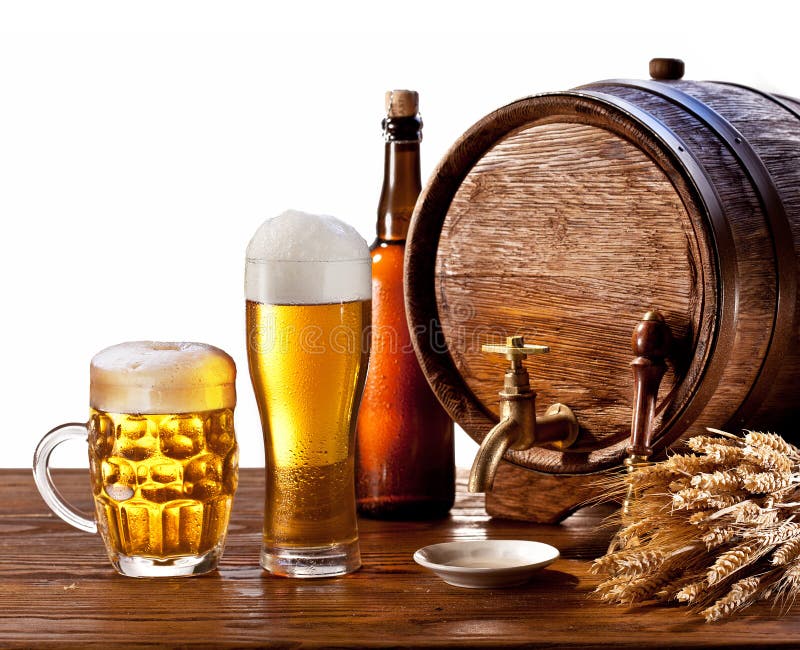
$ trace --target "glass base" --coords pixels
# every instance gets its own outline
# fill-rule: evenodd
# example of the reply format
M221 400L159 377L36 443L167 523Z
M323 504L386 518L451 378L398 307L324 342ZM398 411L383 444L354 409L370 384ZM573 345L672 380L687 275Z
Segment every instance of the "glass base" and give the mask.
M218 546L201 555L178 556L170 558L160 558L141 556L127 556L123 554L118 554L111 558L112 564L119 573L126 576L139 578L148 577L169 577L199 575L215 570L222 555L222 547Z
M355 571L361 566L361 562L358 541L318 547L294 547L264 546L261 551L260 558L260 564L266 570L275 575L294 578L319 578L339 576Z

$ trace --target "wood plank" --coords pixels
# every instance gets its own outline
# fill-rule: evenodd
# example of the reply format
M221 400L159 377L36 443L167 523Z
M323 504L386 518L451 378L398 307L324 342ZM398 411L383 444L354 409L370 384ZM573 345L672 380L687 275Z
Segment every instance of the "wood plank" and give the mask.
M498 468L491 491L487 492L485 503L487 512L492 516L548 524L558 523L587 503L594 502L602 492L594 475L564 476L537 473L503 461Z
M542 525L488 518L482 509L480 496L464 494L464 476L459 479L457 504L449 518L433 522L360 522L364 569L343 578L305 581L271 577L258 567L263 483L262 470L244 469L235 502L226 553L219 571L207 576L184 579L132 579L119 576L110 568L99 538L72 530L46 510L27 470L0 471L0 621L0 646L9 648L120 647L444 647L602 647L637 648L650 645L678 647L796 647L800 624L797 608L782 620L762 605L722 625L708 625L680 609L657 607L628 610L603 604L589 596L598 579L589 573L590 560L604 551L612 531L601 524L611 509L603 506L583 509L559 525ZM511 589L473 590L450 587L412 561L411 555L419 546L440 541L487 538L537 539L559 547L563 556L527 585ZM69 498L88 493L88 476L80 471L58 472L57 480Z

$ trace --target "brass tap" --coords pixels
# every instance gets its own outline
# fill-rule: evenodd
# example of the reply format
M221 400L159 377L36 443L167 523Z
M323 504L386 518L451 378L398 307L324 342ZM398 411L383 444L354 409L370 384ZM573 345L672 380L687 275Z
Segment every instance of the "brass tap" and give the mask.
M499 392L501 421L487 433L474 460L470 474L468 488L470 492L485 492L491 489L497 468L507 450L525 450L537 445L558 449L567 448L577 439L579 427L574 414L567 406L557 403L549 407L544 416L535 417L535 392L531 389L529 375L523 364L524 358L529 355L547 353L550 348L546 346L525 344L523 336L507 337L505 345L482 345L482 352L503 354L510 362L510 367L505 373L503 390Z

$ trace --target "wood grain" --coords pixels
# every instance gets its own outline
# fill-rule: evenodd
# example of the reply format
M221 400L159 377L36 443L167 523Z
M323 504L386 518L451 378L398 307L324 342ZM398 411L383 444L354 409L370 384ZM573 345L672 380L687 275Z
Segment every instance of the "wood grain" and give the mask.
M737 270L737 303L737 319L725 333L731 342L730 357L722 370L715 392L702 411L695 413L687 433L698 433L707 426L736 428L756 427L778 431L791 438L795 435L794 422L800 412L798 377L800 350L798 339L800 304L794 295L790 317L775 322L779 287L783 284L776 266L776 247L788 243L772 232L761 197L754 186L748 172L726 144L706 125L669 101L644 90L613 85L593 84L593 88L614 93L641 106L681 137L704 167L725 210L726 218L736 248L718 251L718 260L735 259ZM795 252L790 271L795 282L800 272L800 257L796 253L800 236L800 193L797 188L800 177L800 119L758 94L739 88L709 83L675 82L675 87L696 97L731 122L742 134L764 163L781 197ZM766 374L762 366L774 333L781 328L787 328L793 333L777 353L781 361ZM746 405L752 388L759 381L767 388L753 404Z
M724 625L708 625L675 608L653 607L629 610L604 604L589 596L598 579L588 572L591 559L603 553L612 532L601 523L610 511L606 506L583 509L558 527L488 519L476 497L463 494L463 476L453 515L437 522L414 523L359 521L364 569L343 578L309 581L272 578L258 567L264 470L241 471L240 487L235 500L226 552L219 571L201 578L136 580L119 576L109 566L99 537L74 531L51 514L38 496L28 470L0 471L0 646L10 648L188 648L453 647L508 647L639 648L648 646L693 647L796 647L800 626L800 611L794 610L781 620L768 607L755 607ZM540 539L561 549L561 557L528 585L513 589L471 590L451 587L411 561L413 550L433 542L488 538ZM58 473L57 482L71 499L89 493L88 476L78 470Z
M557 524L590 502L594 502L602 496L602 490L592 475L567 476L544 474L525 469L507 462L502 462L499 467L491 491L487 492L485 503L487 513L494 517L534 522L540 524Z
M589 472L618 464L624 457L630 423L631 380L627 370L629 332L647 308L663 310L676 340L659 398L655 427L657 453L685 435L700 433L706 426L776 430L795 440L800 411L800 300L800 127L795 100L774 101L767 93L717 83L672 81L667 83L610 81L588 85L573 92L538 95L504 106L480 120L456 142L436 169L415 210L407 250L406 303L410 324L419 333L414 342L427 378L454 419L478 442L496 421L503 362L480 355L481 342L520 333L529 341L550 345L552 353L528 363L540 411L555 400L566 403L576 412L582 432L574 448L565 452L537 449L506 453L507 460L538 471L557 474ZM503 500L497 493L529 482L532 494L543 487L570 492L570 484L516 477L497 483L488 503ZM530 511L531 499L520 498L518 515Z
M442 228L437 255L436 278L441 326L457 369L480 404L496 415L505 360L481 354L480 344L519 333L529 341L551 346L551 353L528 362L540 411L556 401L568 404L581 424L580 437L567 456L593 451L604 460L607 447L624 445L630 430L632 384L629 369L631 331L650 307L663 310L685 356L672 358L681 380L697 342L692 339L700 329L701 311L707 301L697 277L703 267L697 238L686 210L668 178L639 148L606 130L582 124L552 123L519 129L497 143L469 172L455 195ZM559 455L537 449L509 454L516 462L545 472ZM660 394L665 397L680 383L671 371ZM586 469L597 469L588 458Z
M799 125L800 103L796 99L784 98L787 104L795 106L794 114L777 105L768 98L745 89L710 83L703 84L689 83L687 89L715 110L728 117L758 153L765 165L780 195L787 214L795 263L789 270L796 284L800 284L800 131ZM762 370L762 376L767 390L748 418L735 423L742 427L754 423L763 423L764 428L781 431L790 436L797 430L796 423L800 405L798 382L800 375L800 299L793 304L793 322L787 320L777 323L788 327L790 334L777 367L766 372Z

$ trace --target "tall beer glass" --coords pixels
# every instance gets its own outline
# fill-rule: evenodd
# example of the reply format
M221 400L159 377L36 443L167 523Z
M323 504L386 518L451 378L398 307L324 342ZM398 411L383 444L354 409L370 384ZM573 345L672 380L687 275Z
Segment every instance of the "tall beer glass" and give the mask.
M332 218L290 211L263 223L248 246L245 279L249 370L261 417L265 448L266 488L261 566L272 573L292 577L324 577L344 574L360 567L354 491L354 443L355 419L366 373L371 297L371 261L366 243L352 227Z
M194 575L214 570L221 556L238 475L238 452L233 423L236 369L232 358L220 349L202 343L138 341L120 344L103 350L90 363L90 410L88 423L62 425L50 431L41 441L34 456L34 479L45 501L61 519L82 530L100 533L113 566L124 575L140 577ZM67 439L88 440L89 464L95 507L95 520L84 518L66 503L52 483L48 465L52 450Z

